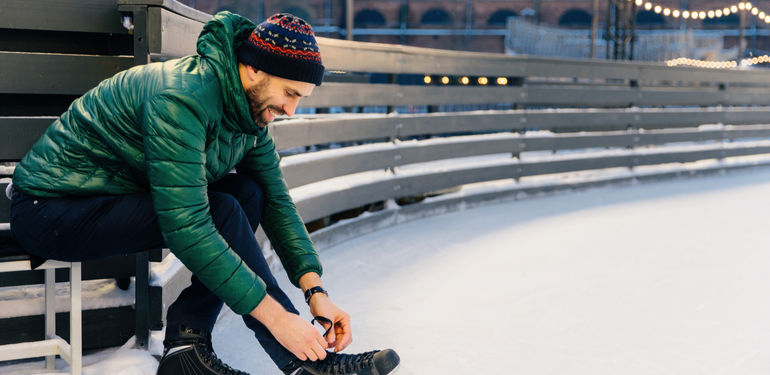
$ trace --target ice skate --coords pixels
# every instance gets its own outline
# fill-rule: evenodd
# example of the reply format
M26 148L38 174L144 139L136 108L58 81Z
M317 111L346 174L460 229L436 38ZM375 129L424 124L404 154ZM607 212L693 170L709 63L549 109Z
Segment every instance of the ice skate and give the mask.
M208 334L187 328L180 330L179 337L164 341L165 350L157 371L157 375L249 375L248 373L234 369L222 362L216 355L213 350L210 337Z
M312 361L303 361L295 360L282 370L287 375L330 375L334 374L367 375L394 375L399 365L400 359L396 352L391 349L387 349L382 351L373 351L354 355L329 352L324 360Z

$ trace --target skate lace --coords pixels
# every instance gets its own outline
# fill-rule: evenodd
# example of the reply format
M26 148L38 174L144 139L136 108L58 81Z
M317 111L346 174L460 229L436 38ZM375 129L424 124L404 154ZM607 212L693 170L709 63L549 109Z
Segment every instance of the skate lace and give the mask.
M373 358L377 351L368 352L354 355L346 354L341 354L330 352L327 353L327 357L323 360L314 362L305 362L323 373L330 374L345 374L359 371L373 366Z
M194 344L198 347L198 351L202 358L204 362L216 372L223 375L248 375L248 373L238 370L234 369L228 365L221 361L215 353L212 347L205 342L199 341Z

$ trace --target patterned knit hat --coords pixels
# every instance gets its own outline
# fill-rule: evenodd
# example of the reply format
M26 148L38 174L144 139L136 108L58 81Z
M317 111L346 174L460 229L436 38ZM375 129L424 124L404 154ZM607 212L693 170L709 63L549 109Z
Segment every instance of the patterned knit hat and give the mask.
M240 61L257 69L276 76L292 80L312 83L320 87L323 78L324 68L316 41L311 26L300 18L290 14L280 13L272 16L255 28L248 38L236 52Z

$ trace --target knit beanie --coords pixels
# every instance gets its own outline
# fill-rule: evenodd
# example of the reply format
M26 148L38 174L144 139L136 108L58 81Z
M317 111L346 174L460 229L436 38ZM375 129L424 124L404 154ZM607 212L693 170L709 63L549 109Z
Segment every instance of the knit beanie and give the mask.
M272 16L257 26L246 41L237 49L236 53L240 61L257 69L282 78L311 83L320 86L323 78L324 68L319 50L311 26L299 17L285 13L280 13Z

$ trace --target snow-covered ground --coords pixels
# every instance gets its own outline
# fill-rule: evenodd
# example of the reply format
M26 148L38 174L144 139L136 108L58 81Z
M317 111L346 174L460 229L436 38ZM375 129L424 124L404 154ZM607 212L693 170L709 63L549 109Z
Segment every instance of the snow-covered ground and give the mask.
M406 223L360 237L323 251L326 286L334 300L353 316L354 340L349 353L389 347L397 349L402 359L402 374L551 374L630 375L639 374L728 375L770 374L770 247L767 242L770 219L770 169L761 169L713 176L620 187L609 187L492 205ZM279 374L238 317L227 310L222 315L214 333L215 349L229 364L254 374ZM152 374L157 363L144 353L123 348L88 356L86 374ZM30 369L40 363L0 368L0 372L16 374L47 373ZM278 276L297 306L305 307L299 293L290 286L284 274Z

